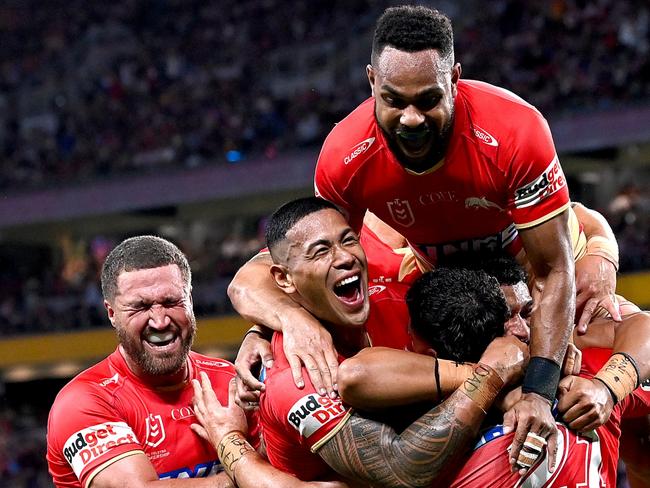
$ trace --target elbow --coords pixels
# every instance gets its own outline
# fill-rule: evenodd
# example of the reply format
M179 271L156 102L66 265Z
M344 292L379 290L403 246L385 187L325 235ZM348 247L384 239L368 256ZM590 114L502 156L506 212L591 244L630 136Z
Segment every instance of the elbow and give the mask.
M338 390L339 394L345 403L354 407L361 408L365 406L360 403L359 393L361 388L366 384L368 374L362 362L353 357L345 360L339 366L337 377Z

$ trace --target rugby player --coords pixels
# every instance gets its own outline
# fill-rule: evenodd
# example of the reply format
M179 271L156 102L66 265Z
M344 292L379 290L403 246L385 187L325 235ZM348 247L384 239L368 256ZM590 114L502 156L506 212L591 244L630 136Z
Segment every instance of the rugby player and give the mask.
M512 407L521 438L529 430L547 437L555 428L549 409L559 380L560 368L575 315L575 279L568 224L570 202L567 187L546 122L536 109L508 91L480 82L460 79L461 67L454 61L452 28L449 19L433 9L406 6L388 9L379 20L374 35L371 63L366 70L373 95L334 128L323 145L315 173L316 194L339 204L349 215L353 228L358 231L367 208L400 231L423 260L432 265L450 250L492 248L505 249L514 255L524 252L534 271L539 305L532 315L531 364L527 370L522 399ZM336 380L336 358L328 336L309 313L279 292L269 277L270 258L263 255L243 266L231 284L228 292L237 311L247 319L283 331L287 340L286 352L295 372L302 360L310 371L320 370L331 393ZM585 291L618 318L613 298L612 279L604 279ZM515 459L520 448L517 442L512 451ZM297 385L303 384L299 373L295 374Z

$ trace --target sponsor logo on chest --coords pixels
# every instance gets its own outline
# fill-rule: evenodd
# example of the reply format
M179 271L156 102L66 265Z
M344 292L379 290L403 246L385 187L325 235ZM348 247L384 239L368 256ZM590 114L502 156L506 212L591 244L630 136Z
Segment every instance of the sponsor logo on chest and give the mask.
M71 435L64 445L63 453L78 478L83 469L93 461L97 459L110 450L124 444L137 444L138 440L130 427L124 422L107 422L88 427L77 432Z
M290 409L287 419L292 426L299 432L302 437L307 438L315 433L333 419L343 416L347 410L339 398L333 399L326 397L321 397L315 394L310 394L299 399Z

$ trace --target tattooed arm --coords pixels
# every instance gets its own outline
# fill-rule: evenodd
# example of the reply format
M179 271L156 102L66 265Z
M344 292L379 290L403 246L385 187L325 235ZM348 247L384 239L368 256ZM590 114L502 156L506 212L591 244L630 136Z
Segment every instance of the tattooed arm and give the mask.
M521 377L526 356L522 343L512 338L498 338L490 345L468 379L443 403L427 412L399 434L391 427L371 419L358 412L354 412L340 430L318 450L318 454L334 469L343 476L379 487L428 487L463 455L475 438L486 412L505 383L511 383Z

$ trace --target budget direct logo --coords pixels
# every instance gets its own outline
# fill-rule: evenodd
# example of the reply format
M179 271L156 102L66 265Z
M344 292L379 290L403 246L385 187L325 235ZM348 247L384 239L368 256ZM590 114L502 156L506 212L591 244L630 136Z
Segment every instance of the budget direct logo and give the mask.
M108 422L89 427L75 433L69 437L64 445L63 452L68 462L77 476L80 477L83 469L93 461L112 449L124 444L138 444L138 440L130 427L125 422Z
M346 414L346 409L339 397L333 399L326 397L321 397L314 394L310 394L299 399L291 408L287 417L289 422L300 434L303 438L308 438L332 420L341 417Z
M556 155L549 165L540 176L530 183L517 189L515 193L514 203L517 208L523 208L531 206L543 200L566 186L566 180Z
M371 137L359 143L353 147L352 151L349 155L344 158L344 164L346 165L350 163L354 159L365 152L371 147L375 140L375 138Z

